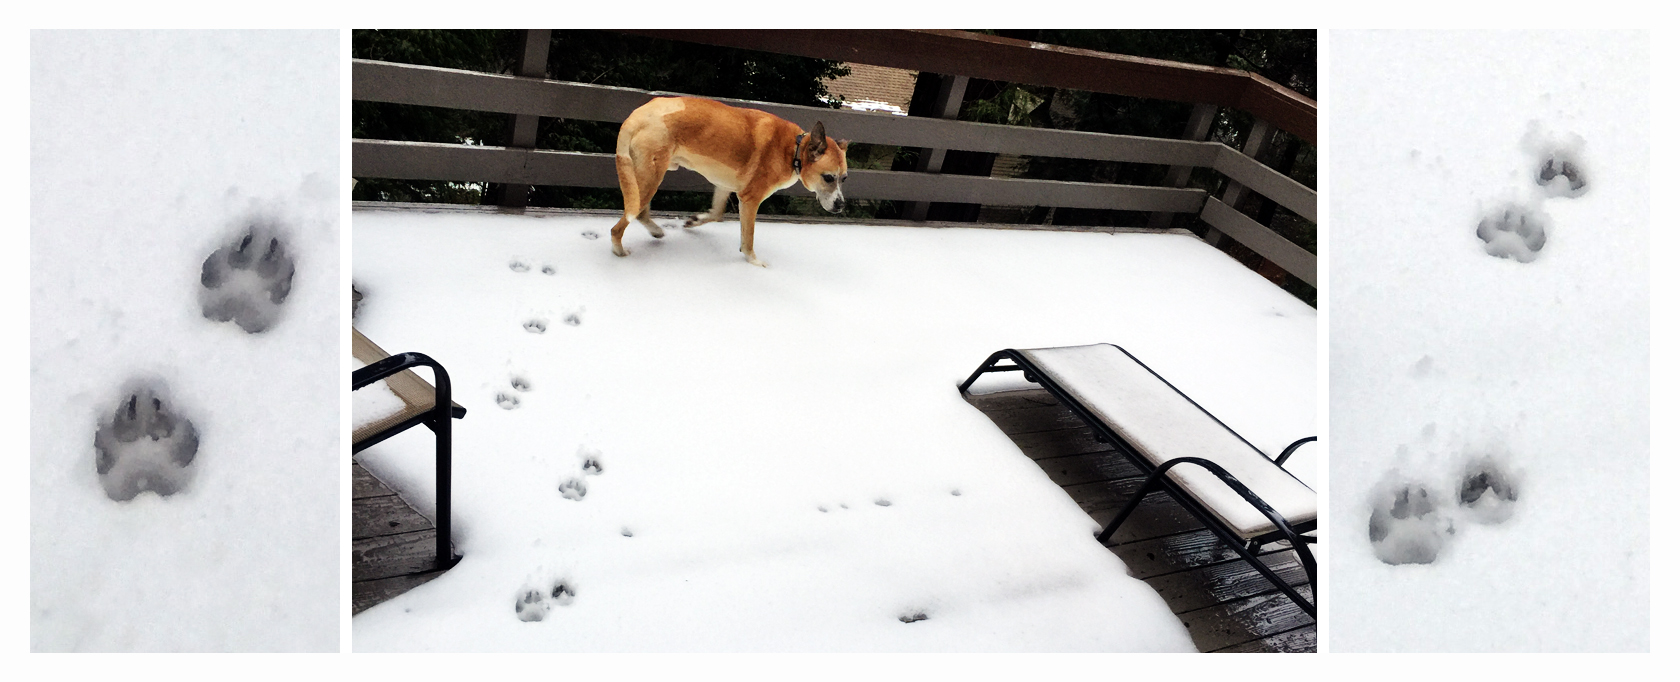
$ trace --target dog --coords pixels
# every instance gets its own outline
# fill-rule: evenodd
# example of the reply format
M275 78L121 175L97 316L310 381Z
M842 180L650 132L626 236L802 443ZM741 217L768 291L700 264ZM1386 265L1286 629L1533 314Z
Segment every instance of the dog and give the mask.
M749 264L767 267L754 253L754 227L758 205L771 194L799 182L815 193L824 209L836 214L844 209L843 185L847 177L846 140L835 141L827 137L820 121L807 133L791 122L762 111L733 107L708 99L685 97L656 98L633 111L620 128L614 159L624 203L624 214L612 229L613 254L622 257L630 253L622 245L622 235L632 218L642 224L655 239L664 237L663 229L649 218L649 205L666 172L681 167L697 171L715 186L711 211L694 216L683 225L688 228L720 220L731 192L739 198L741 233L740 249Z

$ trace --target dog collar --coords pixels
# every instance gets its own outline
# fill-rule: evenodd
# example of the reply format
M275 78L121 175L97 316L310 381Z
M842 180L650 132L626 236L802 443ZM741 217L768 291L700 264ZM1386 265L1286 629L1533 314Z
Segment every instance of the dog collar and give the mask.
M802 142L806 135L805 133L800 133L796 138L792 168L797 173L802 171L801 148Z

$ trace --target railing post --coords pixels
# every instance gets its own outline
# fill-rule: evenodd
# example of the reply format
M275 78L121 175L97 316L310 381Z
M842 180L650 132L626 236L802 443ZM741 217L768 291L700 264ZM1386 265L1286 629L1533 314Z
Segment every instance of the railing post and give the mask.
M937 116L946 119L956 119L969 81L968 76L958 76L942 75L940 87L934 108ZM947 150L923 148L916 167L917 172L937 173L941 171ZM930 203L925 201L912 202L908 216L910 220L925 221Z
M523 77L546 78L546 69L552 29L529 29L522 32L520 57L515 69L516 75ZM515 114L513 118L512 132L507 147L530 149L535 147L539 117L534 115ZM523 184L504 184L500 205L507 208L523 209L527 204L531 186Z
M1243 148L1243 154L1251 158L1256 158L1261 154L1272 135L1274 128L1269 122L1256 118L1249 132ZM1233 209L1242 198L1247 188L1235 180L1229 178L1223 195L1218 199ZM1212 225L1208 225L1208 231L1203 239L1210 245L1218 246L1225 235Z
M1214 104L1201 103L1194 105L1183 133L1180 139L1195 141L1206 141L1218 108ZM1169 168L1163 187L1184 188L1188 183L1192 170L1191 166L1173 166ZM1150 214L1149 227L1153 229L1163 229L1170 227L1174 214L1169 212L1155 212Z

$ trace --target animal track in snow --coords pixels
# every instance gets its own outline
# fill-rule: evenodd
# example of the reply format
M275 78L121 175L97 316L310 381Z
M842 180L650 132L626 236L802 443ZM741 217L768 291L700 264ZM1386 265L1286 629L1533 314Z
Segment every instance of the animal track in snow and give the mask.
M1584 167L1584 139L1572 133L1556 133L1543 129L1538 122L1532 122L1522 141L1523 148L1531 155L1534 171L1534 180L1549 197L1575 198L1585 194L1590 188L1590 174Z
M529 380L521 375L514 375L510 377L510 386L517 391L522 392L529 392L532 388Z
M517 258L516 258L509 261L508 266L511 271L518 273L523 273L529 271L529 265L522 260Z
M555 267L551 265L544 265L541 269L541 273L545 275L554 275L557 271Z
M508 393L498 392L495 397L496 404L505 410L512 410L517 409L520 405L520 401L517 396Z
M563 318L563 321L568 325L573 326L577 326L581 325L581 308L580 310L567 313Z
M893 505L890 500L883 498L879 498L874 501L876 505L885 507Z
M928 616L924 610L917 609L918 610L907 611L897 619L906 624L927 620Z
M525 322L523 326L527 331L532 333L541 334L545 332L547 328L547 320L540 318L534 318Z
M516 617L525 622L538 622L543 620L554 607L570 605L575 597L575 590L564 580L559 580L549 584L534 586L529 582L521 588L515 602Z
M1511 259L1524 263L1533 262L1546 243L1546 231L1549 221L1543 212L1518 204L1506 204L1483 217L1475 233L1485 244L1485 251L1492 256Z
M277 229L267 219L252 219L242 232L230 242L212 252L203 262L198 297L203 317L218 322L232 321L248 333L258 333L267 330L277 321L281 306L291 292L295 268L294 260L287 252Z
M1427 488L1419 484L1403 483L1379 492L1370 517L1368 533L1378 558L1391 565L1433 563L1452 528L1451 523L1438 512L1436 501L1431 497Z
M1466 467L1459 485L1458 502L1470 520L1487 524L1502 523L1513 515L1518 497L1518 491L1512 478L1492 459L1483 459L1471 463Z
M162 389L136 384L125 395L111 415L102 419L94 437L96 471L107 496L116 501L127 501L147 490L167 498L190 484L199 443L197 431L190 420L175 412L170 402L165 400Z
M598 475L602 473L603 469L601 462L601 451L580 445L576 454L581 461L581 470L588 475Z
M592 230L587 230L583 232L580 235L586 239L593 240L598 238L599 234Z
M580 478L571 478L562 482L559 486L559 491L564 498L576 501L581 501L587 493L587 484Z

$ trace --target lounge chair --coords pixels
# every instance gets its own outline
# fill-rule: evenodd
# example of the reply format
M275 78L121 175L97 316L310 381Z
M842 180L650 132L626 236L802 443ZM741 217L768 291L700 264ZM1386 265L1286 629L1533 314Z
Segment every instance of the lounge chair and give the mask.
M958 389L965 393L983 373L1021 371L1027 381L1038 384L1089 426L1099 441L1111 444L1150 474L1144 485L1097 537L1105 543L1148 493L1161 488L1310 615L1316 617L1316 607L1256 556L1262 545L1284 540L1295 552L1316 590L1316 561L1308 546L1317 539L1306 534L1316 529L1316 493L1281 466L1295 450L1315 437L1297 440L1275 459L1266 455L1125 350L1110 343L1086 346L1024 350L1006 349L993 354Z
M448 374L440 363L421 353L388 354L353 328L352 349L354 357L367 365L353 372L352 389L359 390L382 379L403 404L400 409L358 427L353 432L353 454L422 423L434 432L436 441L436 466L437 498L435 526L437 530L435 568L441 570L451 567L460 559L453 552L450 535L451 463L452 418L463 418L467 410L451 400L451 388ZM432 367L436 383L435 388L409 369L416 366Z

